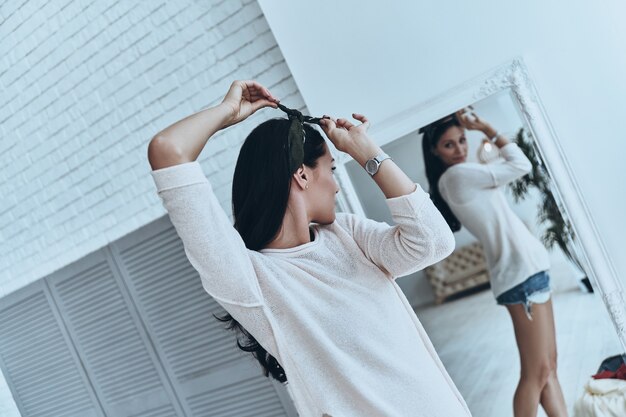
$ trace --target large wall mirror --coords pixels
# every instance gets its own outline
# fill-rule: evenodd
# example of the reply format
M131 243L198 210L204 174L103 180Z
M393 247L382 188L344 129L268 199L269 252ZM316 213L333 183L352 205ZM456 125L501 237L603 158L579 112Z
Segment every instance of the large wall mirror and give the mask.
M423 133L419 129L460 110L473 112L518 146L532 164L531 173L501 187L507 203L524 225L548 250L558 353L558 373L566 403L571 411L586 382L606 357L624 352L626 347L625 308L622 289L567 162L522 60L516 59L427 102L419 105L372 127L370 134L404 171L425 189L429 190L422 148ZM456 248L451 257L428 269L397 280L415 309L446 367L475 415L486 416L508 415L520 368L513 326L506 310L496 304L479 239L463 227L455 233ZM340 207L392 225L392 219L379 189L359 165L345 155L339 155L341 195ZM503 161L499 148L485 141L483 132L466 129L467 161L476 164L498 164Z

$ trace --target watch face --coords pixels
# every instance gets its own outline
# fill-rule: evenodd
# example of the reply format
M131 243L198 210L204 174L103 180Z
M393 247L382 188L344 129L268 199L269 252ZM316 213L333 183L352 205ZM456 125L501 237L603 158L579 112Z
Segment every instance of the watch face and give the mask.
M368 173L373 174L377 172L377 166L378 164L372 159L371 159L367 161L365 165L365 168Z

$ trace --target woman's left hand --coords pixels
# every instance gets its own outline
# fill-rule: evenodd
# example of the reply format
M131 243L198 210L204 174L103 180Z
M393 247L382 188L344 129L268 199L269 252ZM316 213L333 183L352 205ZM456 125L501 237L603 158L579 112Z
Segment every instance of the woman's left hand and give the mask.
M465 108L456 112L455 114L461 125L465 128L469 130L477 130L482 132L490 138L496 134L496 130L487 122L477 116L475 112L467 112Z
M370 124L368 120L364 115L353 113L352 117L362 123L356 125L347 120L342 118L335 120L334 118L326 117L321 120L320 125L327 136L337 150L347 153L354 157L367 147L371 147L373 143L367 134Z

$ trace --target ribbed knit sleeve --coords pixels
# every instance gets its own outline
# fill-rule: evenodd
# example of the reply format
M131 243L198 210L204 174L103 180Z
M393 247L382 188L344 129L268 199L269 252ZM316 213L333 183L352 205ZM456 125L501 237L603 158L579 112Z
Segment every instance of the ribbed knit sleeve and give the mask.
M191 264L199 273L205 290L218 301L245 307L255 307L263 304L257 280L250 258L250 254L239 234L233 227L216 198L209 182L197 160L156 170L151 172L159 195L179 236L183 243L185 252Z
M420 186L416 183L416 190L410 194L386 200L396 226L390 226L383 222L378 222L355 215L347 215L344 220L354 239L367 258L392 277L397 278L420 270L445 258L453 251L455 244L454 236L443 217Z
M521 150L515 143L510 143L500 148L500 154L505 160L505 162L500 164L488 164L484 165L490 172L493 179L493 186L500 186L511 182L525 175L530 172L532 168L532 164Z
M455 165L449 168L440 179L439 183L439 187L445 199L458 200L457 196L461 194L466 193L468 188L493 188L505 185L527 174L532 169L532 165L528 159L515 143L510 143L499 149L504 161L494 162L488 164L468 163L463 163Z

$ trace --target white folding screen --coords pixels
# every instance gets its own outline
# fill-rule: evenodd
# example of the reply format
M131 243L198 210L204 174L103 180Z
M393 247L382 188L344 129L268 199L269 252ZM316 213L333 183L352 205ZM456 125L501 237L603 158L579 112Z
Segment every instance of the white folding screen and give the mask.
M203 289L198 274L191 266L184 255L182 243L166 218L111 245L113 256L117 260L152 340L167 371L173 381L187 415L200 416L231 416L252 415L261 417L288 416L282 409L290 406L277 401L276 385L271 384L268 379L260 375L259 368L252 356L234 348L235 342L233 336L225 332L223 323L215 319L213 315L220 316L226 313Z
M104 415L71 342L44 281L39 281L3 299L0 308L0 365L12 390L15 401L23 416L53 417L64 416L88 417Z
M181 242L166 216L36 283L0 300L0 364L22 416L66 416L163 417L167 416L256 417L293 417L297 415L284 387L264 377L254 359L236 348L234 335L212 316L226 313L203 289L198 275L188 262Z
M107 415L118 417L153 415L175 415L180 413L175 397L130 300L116 271L113 261L105 250L100 250L85 258L80 262L52 275L49 279L51 290L87 373Z

